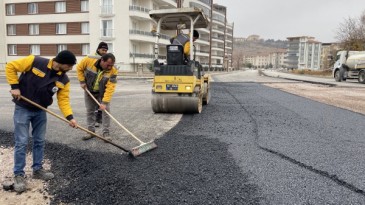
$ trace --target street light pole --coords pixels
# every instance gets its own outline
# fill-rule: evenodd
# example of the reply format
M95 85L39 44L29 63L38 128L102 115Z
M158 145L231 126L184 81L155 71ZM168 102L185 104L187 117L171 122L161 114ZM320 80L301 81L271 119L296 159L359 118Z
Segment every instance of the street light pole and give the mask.
M211 5L210 6L210 25L209 32L210 30L209 35L209 68L208 66L209 71L210 71L212 64L212 55L211 57L212 53L212 26L213 22L212 24L213 18L213 0L210 0Z
M135 65L135 54L134 52L132 56L133 58L133 64L134 72L136 72Z

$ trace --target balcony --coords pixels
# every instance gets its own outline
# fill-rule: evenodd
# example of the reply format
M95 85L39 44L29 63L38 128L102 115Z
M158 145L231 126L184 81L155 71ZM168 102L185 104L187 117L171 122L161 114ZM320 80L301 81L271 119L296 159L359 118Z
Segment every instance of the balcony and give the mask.
M212 37L212 41L221 42L219 43L224 43L224 38L222 37Z
M209 57L209 51L201 50L196 50L196 55L199 56L205 57Z
M199 1L210 7L210 6L212 2L211 1L213 0L197 0Z
M223 26L225 26L224 21L223 21L213 18L213 24L217 24Z
M134 5L131 5L129 6L130 16L140 20L148 20L146 19L150 20L149 13L150 9L149 9L142 7Z
M218 51L222 51L223 52L224 51L224 47L222 46L217 45L219 46L216 45L212 45L212 50Z
M220 30L216 28L212 28L212 32L218 33L224 35L224 31Z
M99 8L101 8L100 11L101 11L100 16L101 17L111 17L115 16L113 9L113 5L103 5Z
M233 25L235 24L232 23L227 23L227 28L231 30L233 29Z
M150 59L152 60L155 59L155 55L154 54L138 53L130 53L130 57L132 60L137 58ZM166 59L166 56L160 55L159 54L159 59Z
M176 8L177 4L177 0L155 0L155 1L160 7L160 9L175 8Z
M226 31L226 35L232 37L232 32L228 31Z
M204 38L200 38L195 42L198 44L205 45L209 45L209 39Z
M134 30L129 30L130 38L132 40L139 41L150 42L154 43L155 42L155 38L156 36L152 33L148 31ZM163 34L161 34L160 37L160 43L165 44L165 45L170 44L169 40L171 37L167 35Z

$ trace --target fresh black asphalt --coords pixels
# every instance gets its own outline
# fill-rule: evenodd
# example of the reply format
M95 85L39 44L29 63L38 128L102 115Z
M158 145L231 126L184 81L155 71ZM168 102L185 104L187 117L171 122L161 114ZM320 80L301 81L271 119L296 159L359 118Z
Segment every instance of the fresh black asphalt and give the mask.
M255 83L224 83L217 80L212 86L212 101L201 114L191 115L184 115L179 123L156 142L158 148L135 159L130 158L126 155L113 152L100 152L73 148L63 144L47 142L46 147L46 158L50 159L56 178L50 182L49 193L53 195L52 204L232 204L365 204L363 192L361 169L364 164L362 147L363 141L360 136L361 130L350 128L352 123L356 127L365 123L364 116L309 100ZM11 133L1 133L0 141L2 145L12 146Z

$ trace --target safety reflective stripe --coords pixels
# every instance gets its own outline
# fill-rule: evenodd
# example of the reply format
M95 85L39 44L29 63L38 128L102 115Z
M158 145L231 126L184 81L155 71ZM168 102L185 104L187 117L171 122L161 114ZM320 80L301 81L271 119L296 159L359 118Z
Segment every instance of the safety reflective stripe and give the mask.
M103 75L103 71L99 71L95 80L95 85L94 83L93 91L99 91L99 83Z

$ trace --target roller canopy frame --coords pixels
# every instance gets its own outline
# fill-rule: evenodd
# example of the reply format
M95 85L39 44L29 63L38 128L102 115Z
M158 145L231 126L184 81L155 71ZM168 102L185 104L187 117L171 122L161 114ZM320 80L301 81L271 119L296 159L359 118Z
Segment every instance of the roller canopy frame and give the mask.
M156 36L154 49L155 59L158 59L159 49L158 44L159 46L159 41L161 29L166 30L177 30L177 24L184 23L188 29L190 26L190 45L193 45L193 32L194 28L206 28L209 23L207 19L201 9L195 8L177 8L175 9L169 9L153 10L149 12L150 17L154 20L157 24ZM190 46L190 59L193 59L193 46Z

